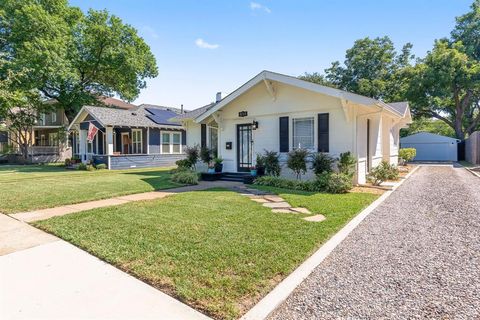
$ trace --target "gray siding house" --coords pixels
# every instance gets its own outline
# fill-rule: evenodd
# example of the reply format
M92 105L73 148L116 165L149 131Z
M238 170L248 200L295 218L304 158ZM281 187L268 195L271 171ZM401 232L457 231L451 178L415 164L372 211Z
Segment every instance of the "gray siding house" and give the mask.
M179 109L150 105L141 105L134 108L126 109L92 106L84 106L76 116L69 128L73 138L74 152L83 162L104 163L110 169L122 169L146 167L169 166L174 165L177 160L185 158L183 150L186 143L186 136L184 128L177 122L173 122L169 120L180 114ZM94 126L99 130L91 142L87 138L89 129Z

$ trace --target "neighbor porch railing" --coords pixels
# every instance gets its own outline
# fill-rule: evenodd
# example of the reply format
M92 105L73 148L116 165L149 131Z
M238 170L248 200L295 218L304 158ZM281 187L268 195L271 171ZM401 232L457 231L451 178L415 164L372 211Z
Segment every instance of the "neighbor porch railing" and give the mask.
M28 148L28 153L31 154L52 154L50 155L58 154L59 152L59 147L57 146L33 146Z

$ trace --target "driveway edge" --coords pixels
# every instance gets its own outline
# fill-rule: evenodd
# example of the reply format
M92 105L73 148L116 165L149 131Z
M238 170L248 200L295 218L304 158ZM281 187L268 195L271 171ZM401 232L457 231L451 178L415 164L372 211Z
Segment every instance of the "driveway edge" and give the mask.
M338 232L325 243L313 254L263 298L251 309L246 314L241 317L241 320L256 320L265 319L282 303L287 299L290 295L313 271L356 227L374 210L384 201L415 172L421 167L417 166L395 185L391 190L386 192L356 216Z

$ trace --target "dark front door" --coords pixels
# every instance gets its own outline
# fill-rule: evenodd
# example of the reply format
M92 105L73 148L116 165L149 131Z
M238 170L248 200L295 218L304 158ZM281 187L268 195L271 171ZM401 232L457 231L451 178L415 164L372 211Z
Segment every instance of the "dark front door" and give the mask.
M238 124L237 127L237 172L246 172L250 171L250 167L252 166L252 152L253 154L252 145L253 144L252 137L252 124Z

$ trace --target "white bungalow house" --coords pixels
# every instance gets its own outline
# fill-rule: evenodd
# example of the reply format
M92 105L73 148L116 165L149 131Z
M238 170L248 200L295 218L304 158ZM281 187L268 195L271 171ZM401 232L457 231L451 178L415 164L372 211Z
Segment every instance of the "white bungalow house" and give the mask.
M378 100L336 89L304 81L297 78L268 71L263 71L223 99L218 93L216 102L176 117L187 131L186 144L190 146L199 145L217 149L219 157L224 158L224 172L237 172L248 171L251 166L255 164L255 155L266 150L279 151L284 162L289 151L298 147L306 148L315 152L325 152L335 157L343 152L350 151L357 157L357 183L364 183L370 168L375 167L383 160L393 164L397 164L399 141L399 130L411 122L411 118L408 103L404 102L388 104ZM288 174L288 169L284 166L281 174Z

